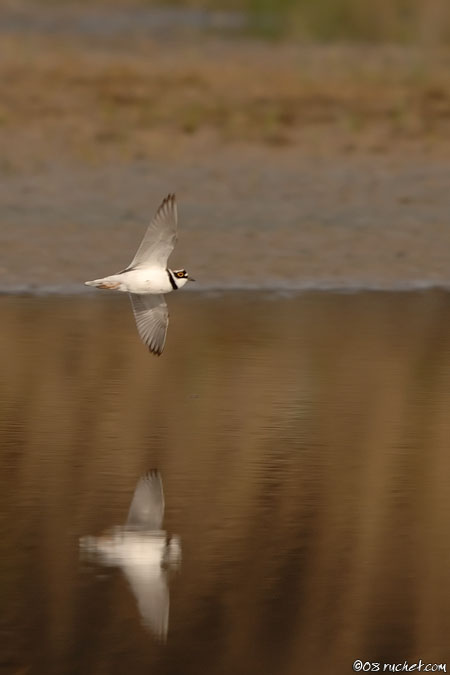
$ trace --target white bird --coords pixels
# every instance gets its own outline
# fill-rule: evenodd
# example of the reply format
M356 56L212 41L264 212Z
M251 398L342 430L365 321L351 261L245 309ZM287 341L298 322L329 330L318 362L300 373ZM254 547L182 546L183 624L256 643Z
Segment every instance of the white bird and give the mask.
M152 470L139 479L134 493L125 527L116 527L107 534L97 537L81 537L80 542L81 549L99 559L104 565L120 567L128 581L135 596L143 622L159 639L163 640L167 637L169 617L169 592L167 581L166 568L181 563L181 548L178 536L172 536L169 540L162 528L164 512L164 500L162 482L158 471Z
M162 202L149 226L138 250L130 265L119 273L99 279L84 282L86 285L104 289L116 290L129 293L139 335L151 352L159 356L163 350L166 338L169 316L164 294L174 291L184 286L188 280L194 281L184 269L172 270L167 267L167 262L177 240L177 209L175 195L170 193Z

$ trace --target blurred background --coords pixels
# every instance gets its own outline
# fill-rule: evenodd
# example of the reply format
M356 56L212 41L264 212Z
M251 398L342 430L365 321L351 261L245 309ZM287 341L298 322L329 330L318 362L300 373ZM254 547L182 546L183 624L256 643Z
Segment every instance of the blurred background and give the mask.
M131 256L151 214L168 191L177 191L182 227L176 262L188 260L205 287L262 287L446 285L448 278L450 192L448 188L450 141L450 7L444 0L382 0L377 3L353 0L251 0L197 3L156 4L144 1L52 2L48 0L3 0L0 12L0 172L2 247L1 270L2 288L54 287L77 288L80 281L122 265Z
M292 675L352 672L352 661L440 664L450 659L450 501L449 490L450 323L448 289L450 278L450 4L445 0L235 0L198 2L1 0L0 17L0 672L10 675L123 674ZM152 601L151 592L139 598L119 569L79 559L79 539L123 524L138 477L155 466L161 471L166 495L166 530L180 537L183 559L178 575L168 577L170 602L168 640L162 644L142 622L142 605ZM170 266L185 267L198 283L168 298L171 318L166 347L161 359L150 356L138 338L126 296L85 289L82 282L122 269L132 258L152 214L169 191L177 194L181 232Z

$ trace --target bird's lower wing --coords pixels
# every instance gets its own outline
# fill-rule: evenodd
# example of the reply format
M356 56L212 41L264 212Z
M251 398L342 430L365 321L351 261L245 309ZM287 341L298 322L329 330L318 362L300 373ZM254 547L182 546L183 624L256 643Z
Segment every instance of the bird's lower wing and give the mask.
M161 354L165 344L168 322L168 309L163 295L149 294L138 294L130 293L130 298L139 334L144 343L146 344L151 352L157 355Z

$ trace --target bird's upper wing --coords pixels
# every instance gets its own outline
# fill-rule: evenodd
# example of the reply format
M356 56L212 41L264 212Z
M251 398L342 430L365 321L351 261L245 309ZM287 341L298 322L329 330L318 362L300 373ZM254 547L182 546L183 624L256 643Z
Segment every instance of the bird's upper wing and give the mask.
M160 530L162 527L164 512L164 498L162 482L160 474L157 470L151 470L139 479L133 496L128 515L126 526L143 528L151 530Z
M174 247L177 239L177 209L175 195L170 193L162 202L149 226L138 250L133 260L127 269L137 269L144 266L151 266L166 267L168 258Z
M168 322L168 309L163 295L151 294L139 294L129 293L130 297L139 335L151 352L159 356L162 352L165 344Z

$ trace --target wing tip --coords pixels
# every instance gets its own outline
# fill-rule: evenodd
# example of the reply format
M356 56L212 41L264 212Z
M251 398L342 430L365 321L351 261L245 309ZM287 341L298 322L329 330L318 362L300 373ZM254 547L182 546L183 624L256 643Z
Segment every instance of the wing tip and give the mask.
M161 473L160 473L159 469L155 468L150 468L142 477L142 478L148 481L152 481L156 480L162 483Z
M148 348L149 352L155 356L160 357L162 354L165 346L166 340L166 333L163 338L162 342L157 340L153 339L152 340L153 336L149 336L151 340L148 342L144 340L144 342ZM166 331L167 334L167 328Z
M157 211L157 215L160 213L165 211L166 207L171 210L176 211L176 195L173 191L173 193L169 193L163 200L160 205Z

